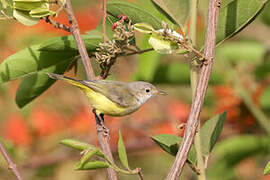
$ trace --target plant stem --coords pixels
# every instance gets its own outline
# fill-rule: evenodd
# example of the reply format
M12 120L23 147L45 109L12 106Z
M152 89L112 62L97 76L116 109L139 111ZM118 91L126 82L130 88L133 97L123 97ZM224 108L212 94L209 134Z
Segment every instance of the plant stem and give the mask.
M92 80L96 79L96 77L89 58L88 54L86 50L85 45L81 37L79 27L76 19L74 15L70 0L67 0L64 9L69 19L70 24L71 28L71 31L76 42L83 64L87 76L87 80ZM109 143L109 137L105 130L101 125L100 119L97 119L96 124L97 134L99 142L101 146L102 151L109 157L113 163L113 159ZM108 175L110 180L118 180L117 175L115 171L111 168L107 168Z
M8 168L12 171L18 180L22 180L22 178L18 170L17 169L15 162L14 164L13 162L6 151L1 141L0 142L0 150L3 155L5 159L8 164Z
M196 151L197 163L197 167L199 170L198 179L201 180L206 180L205 165L201 149L201 144L200 127L200 123L199 121L198 128L197 133L196 133L194 141L194 146ZM190 37L193 45L196 46L196 42L197 24L197 18L198 4L198 0L191 0L190 20ZM198 79L200 66L198 65L196 60L191 60L190 63L190 76L192 95L192 99L194 99L196 90L197 81Z
M166 179L169 180L177 180L182 170L185 163L191 146L193 142L194 138L199 122L199 118L202 107L207 89L210 76L212 70L214 53L216 41L216 33L218 16L220 5L220 0L209 0L208 17L205 42L204 56L208 62L207 64L203 63L201 68L199 77L197 83L195 98L193 99L191 109L187 123L186 129L183 140L179 149L172 167Z

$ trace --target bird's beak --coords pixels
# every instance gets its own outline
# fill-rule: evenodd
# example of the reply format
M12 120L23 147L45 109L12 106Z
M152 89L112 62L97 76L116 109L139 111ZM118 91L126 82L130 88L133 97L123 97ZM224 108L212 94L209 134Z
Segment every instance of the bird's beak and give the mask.
M159 90L158 90L156 94L157 95L168 95L165 91Z

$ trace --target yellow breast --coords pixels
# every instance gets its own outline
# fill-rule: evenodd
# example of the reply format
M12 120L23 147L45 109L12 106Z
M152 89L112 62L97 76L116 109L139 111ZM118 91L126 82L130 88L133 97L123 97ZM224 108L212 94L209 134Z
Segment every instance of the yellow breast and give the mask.
M90 88L86 90L83 90L86 95L87 96L92 107L96 109L98 112L106 115L115 116L123 116L131 113L137 110L137 108L129 107L122 107L109 99L105 96L98 92L96 92L92 90Z

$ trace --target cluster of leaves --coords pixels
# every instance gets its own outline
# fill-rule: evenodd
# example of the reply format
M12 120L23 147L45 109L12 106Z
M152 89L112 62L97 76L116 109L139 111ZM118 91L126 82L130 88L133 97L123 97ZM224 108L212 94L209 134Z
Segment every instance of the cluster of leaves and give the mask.
M39 22L40 18L50 16L56 15L55 11L50 10L50 4L55 3L60 5L60 7L64 5L65 4L65 0L58 0L54 1L46 0L13 0L12 2L9 0L1 0L2 6L5 11L10 11L12 12L12 16L21 23L25 25L30 26L37 24Z
M96 169L107 168L109 167L113 169L117 172L121 172L122 173L131 175L138 174L140 170L141 169L137 168L133 170L129 167L127 155L122 136L120 130L119 132L118 149L118 153L120 161L125 169L120 168L113 162L97 147L93 145L83 142L77 140L69 139L65 139L60 142L62 144L75 149L81 151L82 156L80 160L75 164L74 169L77 170L91 170Z

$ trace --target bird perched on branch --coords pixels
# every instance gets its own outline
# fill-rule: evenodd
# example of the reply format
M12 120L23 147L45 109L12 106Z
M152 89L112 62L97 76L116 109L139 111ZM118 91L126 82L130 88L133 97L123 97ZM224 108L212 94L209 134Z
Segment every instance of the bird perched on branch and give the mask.
M99 115L120 116L124 116L132 113L139 109L141 105L148 101L150 98L156 95L167 95L164 91L159 90L153 85L147 82L138 81L134 82L124 82L108 80L91 80L93 81L78 80L65 76L52 73L47 73L49 77L59 80L63 80L81 89L85 93L88 98L91 105L95 110L95 112Z

